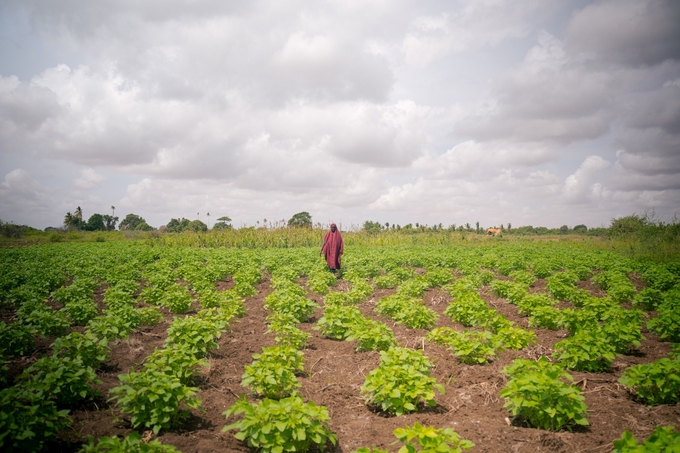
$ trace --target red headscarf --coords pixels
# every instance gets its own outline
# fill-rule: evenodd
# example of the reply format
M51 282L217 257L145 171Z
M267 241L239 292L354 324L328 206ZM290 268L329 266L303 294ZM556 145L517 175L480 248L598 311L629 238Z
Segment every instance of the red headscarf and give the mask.
M344 253L344 246L342 237L336 225L332 222L331 229L324 235L324 243L322 248L322 252L328 264L331 269L340 269L341 264L341 260L340 256Z

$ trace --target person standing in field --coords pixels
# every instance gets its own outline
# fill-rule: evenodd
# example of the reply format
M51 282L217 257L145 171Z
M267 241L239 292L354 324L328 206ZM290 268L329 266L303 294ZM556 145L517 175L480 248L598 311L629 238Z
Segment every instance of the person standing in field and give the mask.
M331 223L329 231L325 234L320 254L323 254L329 267L332 272L336 272L341 266L341 256L344 251L344 246L342 237L335 223Z

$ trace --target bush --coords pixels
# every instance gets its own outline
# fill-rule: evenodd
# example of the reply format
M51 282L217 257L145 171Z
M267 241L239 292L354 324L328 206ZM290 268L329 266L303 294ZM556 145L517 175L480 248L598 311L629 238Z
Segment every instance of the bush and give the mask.
M205 357L210 350L220 347L215 341L221 337L220 327L209 321L203 320L197 317L188 317L183 318L175 318L169 326L167 338L165 344L170 347L182 348L199 358Z
M641 446L630 431L625 430L620 439L613 443L614 449L611 453L649 453L676 452L680 450L680 433L676 432L673 426L658 426L643 443Z
M639 400L649 405L670 404L674 404L680 401L680 361L664 358L648 364L641 364L627 368L619 381L631 390Z
M293 451L302 453L307 452L313 443L322 452L329 440L334 446L337 442L337 437L328 427L329 417L327 409L322 406L316 406L313 402L305 403L298 395L278 400L265 399L258 403L252 405L243 397L223 413L227 418L233 415L245 414L243 419L224 427L223 431L235 429L240 431L234 435L239 440L247 440L247 445L264 453L277 453Z
M296 388L301 386L294 373L304 370L304 356L301 352L291 347L274 346L262 349L262 354L254 354L252 358L257 359L250 365L246 365L241 384L242 386L251 388L252 392L270 399L279 399L289 396L294 393Z
M16 356L23 356L35 348L35 342L33 338L32 330L27 326L15 323L10 325L0 322L0 341L1 349L10 354Z
M83 360L78 357L74 358L51 356L42 358L25 370L19 378L20 386L45 399L54 399L58 405L71 406L98 394L90 385L95 384L101 384L92 368L84 365Z
M57 338L51 346L54 355L59 357L78 358L82 361L84 366L98 369L103 361L108 360L108 342L105 338L101 339L91 333L81 334L77 332L73 332L68 335L63 337Z
M615 347L603 333L599 331L580 330L573 336L555 343L553 357L560 361L567 368L572 370L593 372L604 371L608 369L616 356L616 351Z
M384 351L397 344L393 331L383 323L378 321L362 317L359 322L352 325L350 329L349 334L346 339L348 341L357 341L357 350L372 351Z
M443 327L432 330L426 337L428 341L447 346L459 360L461 363L472 364L484 364L497 357L496 346L493 336L491 332L485 331L480 332L471 330L460 333L450 328Z
M159 372L178 379L181 384L188 385L192 383L193 379L193 375L197 367L202 366L206 366L209 364L203 359L198 357L189 350L182 347L173 346L163 349L155 349L153 353L147 357L144 366L144 371L153 372Z
M321 333L329 338L337 340L343 340L348 337L353 326L359 322L363 317L359 309L352 306L332 305L327 307L322 318L317 321L317 325L313 329L319 329Z

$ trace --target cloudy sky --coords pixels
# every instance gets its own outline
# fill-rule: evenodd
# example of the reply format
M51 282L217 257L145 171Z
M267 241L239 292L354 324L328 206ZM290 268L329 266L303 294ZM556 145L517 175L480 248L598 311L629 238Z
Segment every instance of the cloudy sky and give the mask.
M612 218L652 210L667 222L680 212L680 2L673 0L449 0L445 1L363 0L145 0L3 0L0 4L0 219L41 228L60 225L66 212L81 206L86 218L93 213L137 214L156 227L175 217L213 219L228 214L237 226L290 218L295 212L309 211L316 222L340 221L345 229L368 220L395 223L519 225L608 225Z

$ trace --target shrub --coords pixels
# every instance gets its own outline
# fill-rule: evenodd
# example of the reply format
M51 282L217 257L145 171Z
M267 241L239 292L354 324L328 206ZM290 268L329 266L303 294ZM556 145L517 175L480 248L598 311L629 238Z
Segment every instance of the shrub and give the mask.
M147 442L143 441L139 433L134 432L122 439L115 437L100 437L95 444L93 436L88 436L88 443L83 446L79 453L181 453L174 446L162 444L159 440L155 439Z
M202 410L201 401L196 395L199 389L185 386L176 378L158 371L151 371L135 372L133 368L130 373L119 375L121 385L110 390L114 396L109 400L116 400L116 406L123 412L131 416L130 422L133 428L143 427L153 430L155 435L162 429L167 429L175 425L188 414L187 410L181 409L182 403L191 408Z
M0 446L6 451L20 451L33 452L43 450L45 442L54 440L58 432L69 427L72 422L68 414L69 410L57 410L54 402L37 393L15 386L0 391Z
M639 400L649 405L670 404L674 404L680 401L680 361L664 358L648 364L641 364L627 368L619 380L623 384L633 392Z
M511 413L514 417L520 417L528 426L548 430L557 431L564 427L570 429L572 425L588 425L586 404L579 388L568 384L563 381L573 382L573 378L559 366L551 364L543 356L538 362L522 359L515 359L512 364L501 371L511 378L500 392L500 396L507 400L504 406L510 409Z
M327 409L322 406L316 406L313 402L305 403L298 395L278 400L265 399L258 403L252 405L243 397L223 413L227 418L233 415L244 414L243 419L224 427L223 431L235 429L240 431L234 435L239 440L247 440L247 445L264 453L278 453L292 451L304 453L314 444L322 452L329 440L334 446L337 442L337 437L328 427L329 417Z
M436 405L434 398L436 389L443 394L445 389L428 374L432 366L422 352L394 346L387 351L381 351L381 364L367 375L361 390L367 403L374 404L380 407L384 411L397 415L416 411L418 404L421 400L432 407Z

